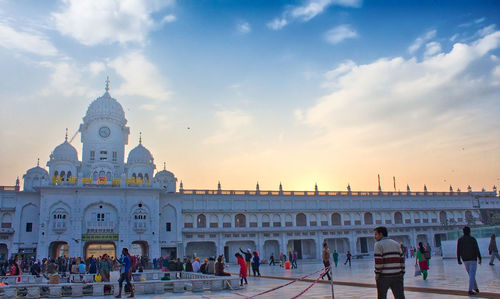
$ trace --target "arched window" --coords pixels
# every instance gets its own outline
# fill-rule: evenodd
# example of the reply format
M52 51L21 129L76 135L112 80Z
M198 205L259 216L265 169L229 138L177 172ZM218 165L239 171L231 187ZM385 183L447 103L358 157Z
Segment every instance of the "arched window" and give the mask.
M136 173L133 173L132 176L135 180L137 178Z
M68 179L72 177L72 175L71 171L68 171L67 176Z
M203 214L199 214L197 218L197 227L200 228L206 228L206 216Z
M99 174L99 176L100 178L105 177L105 172L104 171L100 171Z
M93 173L93 177L92 177L95 182L98 178L98 174L97 171L94 171Z
M397 211L399 212L395 212L394 217L394 223L397 224L401 224L403 223L402 216L401 212Z
M246 216L242 214L237 214L235 217L235 227L246 227Z
M364 214L364 223L365 225L369 224L373 224L373 217L371 213L368 212Z
M108 171L106 174L107 180L110 181L111 181L112 177L111 172Z
M145 173L144 175L144 179L147 181L149 181L149 177L148 173Z
M296 215L296 226L306 226L306 217L304 213L300 213Z
M61 179L61 181L65 181L65 175L66 175L65 171L61 171L60 175Z
M338 213L333 213L331 217L332 226L333 225L341 225L341 215Z
M447 215L445 211L441 211L439 214L440 223L446 223L447 221Z
M143 174L141 173L138 174L138 179L143 180Z
M54 176L57 176L55 177L59 176L59 172L57 171L55 171L54 174Z

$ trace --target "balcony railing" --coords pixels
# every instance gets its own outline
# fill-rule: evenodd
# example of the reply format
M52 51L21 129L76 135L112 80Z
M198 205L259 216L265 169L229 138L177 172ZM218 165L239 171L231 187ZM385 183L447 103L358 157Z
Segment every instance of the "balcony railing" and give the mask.
M143 233L147 230L147 226L145 222L141 221L135 221L134 224L133 228L136 233Z
M187 189L181 189L178 191L182 194L191 195L243 195L266 196L469 196L472 194L480 193L489 196L497 196L495 191L487 192L489 191L479 192L427 192L429 191L421 192L408 192L396 191L392 192L376 191L271 191L249 190L209 190Z
M115 222L113 221L87 221L87 233L113 233L115 230Z
M15 232L14 228L10 228L12 227L8 228L0 228L0 233L5 234L13 234Z
M67 228L66 221L54 221L52 225L52 227L53 231L57 233L61 233L67 230Z

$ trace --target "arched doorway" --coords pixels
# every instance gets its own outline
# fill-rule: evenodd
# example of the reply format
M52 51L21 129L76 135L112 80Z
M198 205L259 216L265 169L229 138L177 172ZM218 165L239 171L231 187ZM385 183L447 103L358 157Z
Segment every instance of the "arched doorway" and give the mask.
M50 244L49 248L49 252L50 258L55 259L59 258L57 257L64 256L69 257L69 246L67 242L61 241L55 241Z
M133 241L130 250L129 248L129 253L134 256L145 256L145 257L149 256L149 246L147 242L148 241Z
M109 255L111 257L115 257L116 255L116 245L112 242L87 242L84 247L85 256L85 260L86 259L92 256L97 257L102 256L105 254Z

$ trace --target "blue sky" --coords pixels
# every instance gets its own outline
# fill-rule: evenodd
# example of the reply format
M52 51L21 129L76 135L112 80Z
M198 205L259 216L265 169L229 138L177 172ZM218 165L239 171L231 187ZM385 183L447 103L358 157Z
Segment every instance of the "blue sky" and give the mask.
M159 165L163 162L184 182L186 188L214 188L220 179L224 189L252 189L258 180L262 188L276 189L281 180L285 188L312 190L316 181L321 189L343 190L349 182L356 190L376 190L377 174L381 173L386 189L391 189L392 177L396 176L398 189L406 189L406 183L420 191L425 183L432 190L473 187L489 189L500 181L498 97L500 86L500 13L498 1L371 1L349 0L271 1L11 1L0 0L0 99L2 106L0 117L2 147L0 151L0 184L9 185L40 159L44 165L52 149L63 141L65 128L74 133L91 101L102 94L106 75L111 79L111 93L123 106L132 131L127 151L135 146L140 132ZM72 144L80 151L81 145L77 137Z

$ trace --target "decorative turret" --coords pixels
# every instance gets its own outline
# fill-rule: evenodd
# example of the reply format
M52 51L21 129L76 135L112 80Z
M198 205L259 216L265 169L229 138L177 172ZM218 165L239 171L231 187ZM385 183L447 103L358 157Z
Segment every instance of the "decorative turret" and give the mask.
M49 181L49 175L47 171L39 166L39 158L37 163L38 164L34 167L30 169L23 175L24 185L24 191L35 191L35 188L41 186L48 185Z
M65 139L63 143L57 146L53 151L50 156L50 160L46 164L49 168L49 173L51 180L53 184L67 183L76 184L77 174L81 164L78 159L78 155L77 151L68 141L68 129L66 129Z
M136 181L130 183L134 184L145 184L149 185L152 177L153 172L156 168L153 157L148 149L145 148L142 144L142 133L140 133L139 141L139 145L132 149L129 154L127 159L126 170L128 178Z
M166 170L166 164L164 161L164 167L162 171L157 172L154 178L154 183L156 187L158 187L162 188L165 192L170 193L176 192L176 187L177 179L172 172Z

